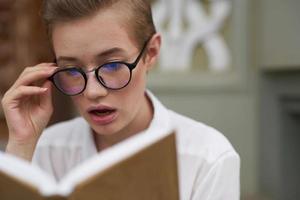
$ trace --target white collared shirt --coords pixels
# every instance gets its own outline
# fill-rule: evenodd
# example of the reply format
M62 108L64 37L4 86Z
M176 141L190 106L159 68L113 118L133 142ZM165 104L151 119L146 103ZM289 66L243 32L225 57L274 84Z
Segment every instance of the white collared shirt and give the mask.
M158 129L161 131L166 130L175 129L176 133L180 191L181 200L238 200L240 196L240 182L239 178L240 168L240 160L238 155L232 146L224 136L214 129L205 125L166 109L150 92L146 92L152 102L154 110L154 115L150 127L143 132L154 132ZM88 123L84 119L79 117L69 121L59 123L45 130L39 141L33 157L33 163L37 165L54 176L58 180L62 178L68 171L85 160L98 153L97 151L91 130Z

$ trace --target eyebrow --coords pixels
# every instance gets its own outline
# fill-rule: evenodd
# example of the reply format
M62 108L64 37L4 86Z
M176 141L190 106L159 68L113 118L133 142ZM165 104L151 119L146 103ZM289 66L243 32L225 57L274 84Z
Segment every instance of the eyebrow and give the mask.
M126 55L124 50L123 49L118 47L116 47L106 50L105 51L98 54L96 56L97 59L104 59L112 56L117 54L122 55ZM57 63L65 61L73 62L77 62L79 61L78 59L74 57L64 56L59 56L56 60Z

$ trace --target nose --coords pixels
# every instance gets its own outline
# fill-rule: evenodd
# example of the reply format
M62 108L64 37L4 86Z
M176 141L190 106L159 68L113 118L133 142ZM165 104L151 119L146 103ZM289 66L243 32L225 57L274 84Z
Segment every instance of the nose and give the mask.
M97 100L99 98L106 96L108 94L108 90L104 86L100 84L96 77L94 73L87 73L87 83L86 88L83 94L85 97L91 100Z

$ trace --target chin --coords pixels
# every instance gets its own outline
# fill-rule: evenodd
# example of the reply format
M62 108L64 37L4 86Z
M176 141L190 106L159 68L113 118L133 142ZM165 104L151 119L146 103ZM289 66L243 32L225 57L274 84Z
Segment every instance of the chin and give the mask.
M117 122L115 122L108 124L104 125L94 124L93 122L89 122L90 125L93 130L96 134L101 135L108 136L113 135L119 132L120 132L121 129L122 131L122 127L119 126Z

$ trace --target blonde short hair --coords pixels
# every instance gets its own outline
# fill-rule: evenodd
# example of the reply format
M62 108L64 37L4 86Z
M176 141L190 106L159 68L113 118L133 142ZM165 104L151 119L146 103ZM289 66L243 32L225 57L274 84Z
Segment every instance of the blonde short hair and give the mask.
M129 28L128 30L132 37L140 48L143 46L144 42L157 32L156 31L153 21L151 6L149 0L44 0L43 5L43 10L42 15L48 29L48 32L51 37L53 27L56 23L61 22L66 22L90 16L104 9L108 9L113 6L120 4L120 9L117 10L120 12L124 12L124 19L126 19L125 23Z

